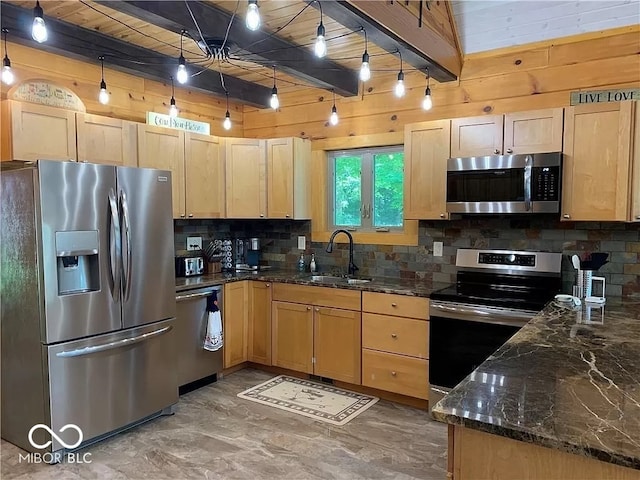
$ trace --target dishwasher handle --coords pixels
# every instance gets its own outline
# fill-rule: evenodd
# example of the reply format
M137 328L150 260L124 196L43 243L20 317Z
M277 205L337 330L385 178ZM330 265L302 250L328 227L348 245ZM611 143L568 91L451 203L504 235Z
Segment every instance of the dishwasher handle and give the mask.
M203 297L207 297L214 293L218 293L222 290L218 288L210 288L206 290L200 290L193 292L194 291L184 293L176 294L176 302L178 302L195 299Z

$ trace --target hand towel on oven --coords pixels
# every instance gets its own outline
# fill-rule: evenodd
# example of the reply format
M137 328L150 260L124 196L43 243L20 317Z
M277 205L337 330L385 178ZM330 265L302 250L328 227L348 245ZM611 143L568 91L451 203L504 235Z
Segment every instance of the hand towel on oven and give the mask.
M221 313L217 305L217 295L214 291L211 296L208 297L207 302L207 314L206 318L207 324L206 333L203 348L209 351L216 351L223 347L223 331Z

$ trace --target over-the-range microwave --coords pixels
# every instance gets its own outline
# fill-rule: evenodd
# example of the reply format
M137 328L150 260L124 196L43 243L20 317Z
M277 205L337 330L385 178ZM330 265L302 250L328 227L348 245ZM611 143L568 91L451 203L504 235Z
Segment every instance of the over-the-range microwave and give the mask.
M450 158L447 162L447 173L446 208L449 213L491 214L538 213L560 213L560 188L561 184L562 152L549 153L503 155L460 158Z

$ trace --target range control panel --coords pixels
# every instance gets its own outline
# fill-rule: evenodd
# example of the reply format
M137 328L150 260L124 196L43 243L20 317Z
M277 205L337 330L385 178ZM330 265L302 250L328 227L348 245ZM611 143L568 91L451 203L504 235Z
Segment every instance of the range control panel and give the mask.
M478 256L478 264L491 265L515 265L520 266L535 267L536 263L536 255L532 254L501 253L491 253L481 252Z

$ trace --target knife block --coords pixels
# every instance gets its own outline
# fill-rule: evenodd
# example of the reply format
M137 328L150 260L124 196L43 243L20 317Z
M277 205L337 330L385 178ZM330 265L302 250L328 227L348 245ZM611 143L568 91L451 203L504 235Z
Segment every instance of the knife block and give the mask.
M222 265L220 261L216 262L208 262L207 265L207 273L211 274L216 273L220 273L222 270Z

